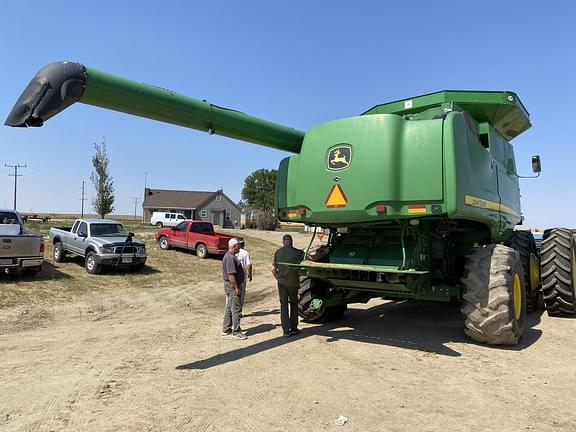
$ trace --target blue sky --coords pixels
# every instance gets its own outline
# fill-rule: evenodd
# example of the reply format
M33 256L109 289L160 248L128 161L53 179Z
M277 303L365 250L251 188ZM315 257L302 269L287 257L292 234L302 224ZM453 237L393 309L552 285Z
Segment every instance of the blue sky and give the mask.
M0 115L2 123L28 81L45 64L62 60L76 61L110 73L163 87L305 131L321 122L358 114L376 104L444 89L509 90L517 92L530 113L533 128L513 141L520 173L530 174L530 155L541 154L544 171L539 179L521 180L523 210L527 227L576 226L576 172L575 163L576 109L572 99L576 93L575 27L576 7L572 2L478 2L448 1L438 2L331 1L159 2L137 3L104 1L83 3L55 1L32 8L29 2L3 1L0 16ZM106 141L111 162L110 170L115 183L117 213L134 214L134 197L139 197L139 214L146 172L148 187L172 189L215 190L221 187L234 201L238 201L245 177L258 168L275 168L287 153L77 103L39 129L0 128L0 207L13 205L13 178L3 164L27 164L18 180L18 209L28 212L80 212L81 181L86 181L87 208L94 193L90 178L94 142Z

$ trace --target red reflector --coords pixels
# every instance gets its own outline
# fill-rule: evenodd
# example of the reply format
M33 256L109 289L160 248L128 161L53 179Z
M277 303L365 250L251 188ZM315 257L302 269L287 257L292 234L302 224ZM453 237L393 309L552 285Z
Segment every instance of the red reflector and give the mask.
M386 206L384 205L377 205L375 208L377 213L385 213L386 211Z
M306 214L306 208L301 208L299 209L299 213L301 216L305 216Z

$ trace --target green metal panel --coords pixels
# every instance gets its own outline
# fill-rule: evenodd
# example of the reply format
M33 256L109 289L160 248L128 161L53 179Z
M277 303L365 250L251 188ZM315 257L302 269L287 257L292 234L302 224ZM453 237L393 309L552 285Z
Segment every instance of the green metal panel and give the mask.
M378 105L363 113L365 115L390 113L403 115L419 113L434 107L443 106L447 108L452 104L456 104L471 115L477 122L488 122L506 139L511 140L531 127L529 114L516 94L508 91L465 91L446 90Z
M501 138L486 149L479 140L477 132L465 118L465 113L451 112L446 117L444 124L444 145L446 157L446 205L449 218L476 221L486 225L490 231L493 241L506 241L506 234L520 219L520 209L518 183L515 173L508 173L501 163L494 159L494 154L502 156L507 153L510 157L511 146ZM497 147L506 145L506 149Z
M132 81L90 68L86 67L86 88L81 98L80 102L195 129L205 131L290 152L299 152L304 133L300 131L269 122L246 114L181 95L169 90L143 83Z
M300 155L290 157L287 165L281 164L278 181L278 204L281 210L306 208L306 216L300 219L313 224L338 224L363 223L398 217L408 217L407 208L409 204L441 202L443 198L442 159L442 120L407 121L396 115L374 115L356 117L329 122L316 127L307 132ZM331 170L329 164L331 152L340 146L350 147L349 165L341 169ZM347 200L346 205L339 208L330 208L327 204L328 195L336 183L340 186ZM385 215L375 213L375 206L379 204L384 204L388 207Z

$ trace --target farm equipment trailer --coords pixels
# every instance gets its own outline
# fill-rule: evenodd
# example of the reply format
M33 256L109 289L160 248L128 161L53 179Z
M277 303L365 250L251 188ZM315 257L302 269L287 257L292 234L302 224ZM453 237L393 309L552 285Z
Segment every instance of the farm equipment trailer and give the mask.
M297 265L301 275L299 311L308 321L319 322L341 318L349 303L366 302L371 298L461 301L466 333L475 340L491 344L517 344L524 331L526 311L537 307L538 292L542 291L549 315L575 314L576 241L571 230L560 228L546 230L539 255L531 232L514 229L522 222L517 167L510 141L531 127L529 114L515 93L506 91L443 91L374 106L361 115L320 124L306 133L150 85L127 80L75 63L66 62L49 64L36 75L20 97L5 123L10 126L38 126L76 101L296 153L280 162L276 184L276 210L280 220L299 222L328 231L328 244ZM540 157L533 157L533 171L540 172Z

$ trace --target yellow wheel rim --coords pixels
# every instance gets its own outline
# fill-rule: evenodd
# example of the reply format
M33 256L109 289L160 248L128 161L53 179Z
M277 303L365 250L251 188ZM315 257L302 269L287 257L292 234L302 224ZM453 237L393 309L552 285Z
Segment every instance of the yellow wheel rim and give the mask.
M529 288L530 292L535 291L540 284L541 275L540 272L540 263L538 259L534 254L530 254L530 286Z
M521 283L519 275L515 272L514 277L513 297L514 305L514 312L515 318L517 321L520 317L522 308L521 287Z

